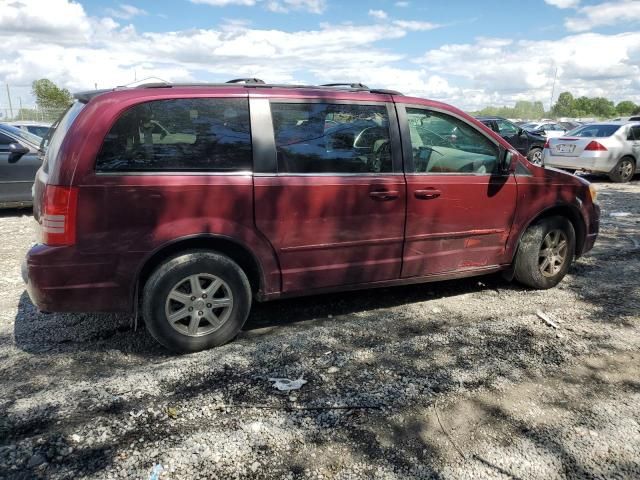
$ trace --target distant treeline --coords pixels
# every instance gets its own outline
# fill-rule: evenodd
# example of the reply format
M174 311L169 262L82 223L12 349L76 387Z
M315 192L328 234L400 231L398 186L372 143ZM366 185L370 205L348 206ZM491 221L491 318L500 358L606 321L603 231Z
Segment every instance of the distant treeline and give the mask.
M609 118L619 116L628 116L640 113L640 106L629 100L621 101L617 104L603 97L588 97L584 96L576 98L569 92L562 92L550 111L545 111L542 102L517 101L514 107L487 107L475 113L477 115L493 115L508 118L539 119L545 117L551 117L558 118L562 117L577 118Z

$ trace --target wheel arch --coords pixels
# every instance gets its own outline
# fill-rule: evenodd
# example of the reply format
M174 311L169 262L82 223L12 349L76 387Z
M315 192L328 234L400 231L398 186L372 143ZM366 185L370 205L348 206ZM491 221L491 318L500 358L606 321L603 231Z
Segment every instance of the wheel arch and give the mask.
M522 237L529 227L543 219L555 216L560 216L565 217L571 222L575 232L576 242L575 256L580 258L585 244L587 231L586 223L580 211L576 206L569 204L557 204L540 212L529 221L520 231L514 251L512 261L514 261L517 254Z
M143 261L137 271L133 302L136 307L139 293L154 270L168 258L182 252L193 250L210 250L227 256L237 263L247 276L251 287L253 297L265 286L264 270L257 256L243 243L229 237L218 235L201 234L176 239L157 248Z

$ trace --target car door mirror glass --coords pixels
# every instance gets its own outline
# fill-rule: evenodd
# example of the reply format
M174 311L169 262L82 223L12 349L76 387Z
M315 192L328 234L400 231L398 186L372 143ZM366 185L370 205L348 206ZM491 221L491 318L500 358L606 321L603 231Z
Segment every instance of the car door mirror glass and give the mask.
M8 145L9 157L8 159L9 163L14 163L18 161L21 157L28 153L29 153L30 149L21 144L17 142L13 142Z
M504 153L502 162L501 163L501 172L506 173L510 172L512 163L513 161L513 154L510 150L506 150Z

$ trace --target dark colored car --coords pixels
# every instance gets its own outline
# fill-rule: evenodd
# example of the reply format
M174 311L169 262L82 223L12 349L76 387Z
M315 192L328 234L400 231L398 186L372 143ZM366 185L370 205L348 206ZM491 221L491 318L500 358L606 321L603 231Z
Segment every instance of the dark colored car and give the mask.
M57 126L36 179L34 216L40 226L42 240L29 251L22 269L30 297L40 310L62 312L137 312L139 307L148 329L159 342L175 351L195 351L232 341L247 319L252 302L337 291L436 281L499 272L533 288L552 288L564 277L574 257L591 249L598 233L599 212L593 188L584 179L532 165L499 135L458 109L445 104L363 86L302 87L268 85L254 82L197 86L166 85L81 93ZM153 134L159 123L170 135Z
M488 117L475 117L481 122L497 133L522 154L527 157L530 162L539 165L542 163L543 150L546 138L542 136L526 130L504 118L498 117Z
M41 162L38 150L40 138L10 125L0 124L0 208L10 208L28 206L32 205L32 188L37 170L41 167Z

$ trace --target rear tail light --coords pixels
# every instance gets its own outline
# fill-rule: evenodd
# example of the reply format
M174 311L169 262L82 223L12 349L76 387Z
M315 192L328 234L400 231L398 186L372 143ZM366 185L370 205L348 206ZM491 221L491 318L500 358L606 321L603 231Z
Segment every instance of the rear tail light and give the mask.
M548 138L545 142L544 147L545 148L550 148L550 142Z
M585 147L585 151L607 151L606 147L600 143L596 141L592 141Z
M67 187L48 185L45 187L44 200L42 210L42 240L44 244L52 246L59 246L74 245L76 238L76 222L78 190L74 187Z

